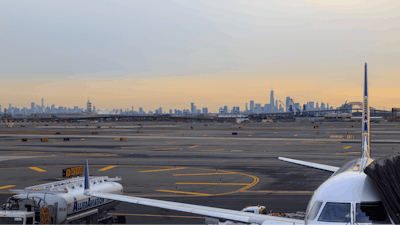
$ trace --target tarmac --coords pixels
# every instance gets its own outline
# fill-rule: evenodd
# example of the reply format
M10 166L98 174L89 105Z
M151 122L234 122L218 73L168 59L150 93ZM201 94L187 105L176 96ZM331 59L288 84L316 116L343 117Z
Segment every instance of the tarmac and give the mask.
M286 122L241 124L227 123L191 123L114 121L101 123L26 123L16 124L11 129L0 123L0 204L4 203L9 196L8 189L22 189L26 187L57 180L62 177L62 169L83 164L88 158L91 176L121 176L125 194L129 195L239 210L250 205L264 205L269 210L287 213L306 210L308 202L315 189L331 176L330 172L323 171L279 161L279 156L336 166L340 166L350 160L360 156L361 148L361 124L356 122L328 122L302 123ZM202 216L125 203L120 203L111 214L127 216L127 223L154 224L205 224ZM397 123L372 123L371 147L372 157L377 158L399 151L400 143L400 128ZM49 138L44 143L41 138Z

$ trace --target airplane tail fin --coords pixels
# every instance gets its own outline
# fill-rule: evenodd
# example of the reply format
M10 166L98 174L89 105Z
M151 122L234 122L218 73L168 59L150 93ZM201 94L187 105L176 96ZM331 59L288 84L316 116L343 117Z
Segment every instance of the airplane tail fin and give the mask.
M369 158L371 157L370 146L370 109L368 103L368 92L367 71L367 63L365 63L365 69L364 86L363 99L362 126L362 155L363 159L365 157Z
M87 161L86 159L85 168L85 175L84 184L84 188L85 192L90 190L89 175L88 159Z

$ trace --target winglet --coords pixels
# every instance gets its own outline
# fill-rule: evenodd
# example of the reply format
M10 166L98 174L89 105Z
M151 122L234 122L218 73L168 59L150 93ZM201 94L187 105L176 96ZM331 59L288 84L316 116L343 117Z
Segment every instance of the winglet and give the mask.
M88 159L87 161L86 159L85 168L85 175L84 184L84 188L85 192L90 190L89 175Z

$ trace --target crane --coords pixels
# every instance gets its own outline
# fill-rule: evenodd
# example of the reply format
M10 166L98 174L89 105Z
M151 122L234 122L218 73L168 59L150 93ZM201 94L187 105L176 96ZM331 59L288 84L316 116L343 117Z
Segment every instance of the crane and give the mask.
M295 103L293 99L289 99L291 100L290 111L292 111L296 112L296 111L300 112L301 115L301 109L299 108L295 108Z

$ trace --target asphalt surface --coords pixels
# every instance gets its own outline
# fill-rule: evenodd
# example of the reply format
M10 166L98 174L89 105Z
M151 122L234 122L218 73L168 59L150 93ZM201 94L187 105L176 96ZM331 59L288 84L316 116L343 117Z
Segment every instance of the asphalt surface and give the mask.
M341 166L346 162L360 155L360 123L344 122L300 123L257 123L251 124L211 123L121 122L100 123L35 123L15 124L15 128L7 128L0 123L0 205L6 201L8 188L22 189L28 186L54 181L62 177L62 169L76 165L84 165L85 160L89 159L90 173L94 176L121 176L125 194L179 202L239 210L250 205L263 205L275 212L288 212L305 211L312 192L330 176L330 172L323 171L279 161L278 156L337 166ZM127 223L154 224L175 224L179 223L204 224L204 217L195 215L124 203L120 203L112 213L116 215L127 215ZM372 123L371 127L372 131L372 156L376 158L399 151L400 129L397 123ZM49 138L45 143L40 138Z

